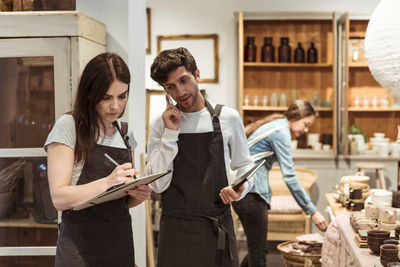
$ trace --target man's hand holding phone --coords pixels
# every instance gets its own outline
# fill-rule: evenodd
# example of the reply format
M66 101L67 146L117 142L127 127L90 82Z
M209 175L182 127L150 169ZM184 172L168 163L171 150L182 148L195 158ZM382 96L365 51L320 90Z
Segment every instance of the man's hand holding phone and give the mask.
M181 116L180 111L177 107L175 107L170 99L170 97L167 93L166 98L166 100L167 104L166 109L163 113L162 116L164 123L165 127L171 130L177 130L179 129Z

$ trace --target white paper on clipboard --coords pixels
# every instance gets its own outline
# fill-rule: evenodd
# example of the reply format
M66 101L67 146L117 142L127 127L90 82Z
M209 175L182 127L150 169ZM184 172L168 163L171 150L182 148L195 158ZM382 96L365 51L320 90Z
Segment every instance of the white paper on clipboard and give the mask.
M171 172L171 170L166 171L158 173L136 179L133 181L122 185L110 190L108 190L89 200L84 203L77 206L72 209L77 211L105 202L117 199L126 196L125 191L134 188L135 186L148 184L162 177Z

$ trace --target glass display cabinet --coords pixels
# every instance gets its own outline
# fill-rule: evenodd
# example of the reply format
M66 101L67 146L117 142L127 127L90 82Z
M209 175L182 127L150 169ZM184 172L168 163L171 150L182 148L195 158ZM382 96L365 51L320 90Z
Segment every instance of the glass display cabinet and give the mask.
M43 145L57 118L70 110L80 73L87 62L96 55L105 51L106 41L106 29L104 24L88 17L77 11L56 12L0 12L0 166L0 246L54 246L57 238L57 213L52 205L48 189L46 156ZM40 257L41 259L29 257L0 257L0 266L30 266L34 259L36 266L48 266L54 263L54 257Z
M339 17L337 22L338 42L338 56L339 60L338 73L338 94L340 108L339 109L338 120L340 127L338 131L340 153L347 155L351 154L348 134L350 134L352 129L360 129L365 137L371 143L375 139L377 134L384 135L387 142L395 142L398 130L396 126L400 124L400 108L393 96L374 79L369 69L364 52L364 41L369 20L369 15L344 13Z

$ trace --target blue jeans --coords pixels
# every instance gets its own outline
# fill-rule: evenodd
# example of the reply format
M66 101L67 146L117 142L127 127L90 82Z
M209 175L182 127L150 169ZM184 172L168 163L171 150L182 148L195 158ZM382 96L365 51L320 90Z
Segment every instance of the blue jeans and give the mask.
M236 213L237 213L242 224L247 238L248 256L242 261L241 266L258 267L266 267L267 245L268 212L268 204L256 193L248 193L244 198L239 201L233 202L232 205ZM248 263L246 266L246 259Z

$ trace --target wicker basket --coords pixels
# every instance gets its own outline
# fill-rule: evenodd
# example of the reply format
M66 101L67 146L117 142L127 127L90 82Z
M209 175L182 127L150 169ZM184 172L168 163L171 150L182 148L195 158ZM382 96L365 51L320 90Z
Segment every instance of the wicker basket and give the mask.
M295 218L290 218L290 216L285 216L285 214L278 214L281 216L274 216L279 218L279 220L273 220L274 215L270 214L269 213L268 228L268 232L270 233L274 232L275 233L295 233L299 235L305 234L304 233L306 225L306 224L304 220L304 216L303 214L299 214L299 216Z
M278 245L277 249L281 252L282 260L283 261L285 266L289 267L290 266L307 266L320 267L321 265L320 261L321 255L317 254L307 254L301 255L293 254L289 252L289 244L294 242L296 241L287 241L289 242L284 242Z

